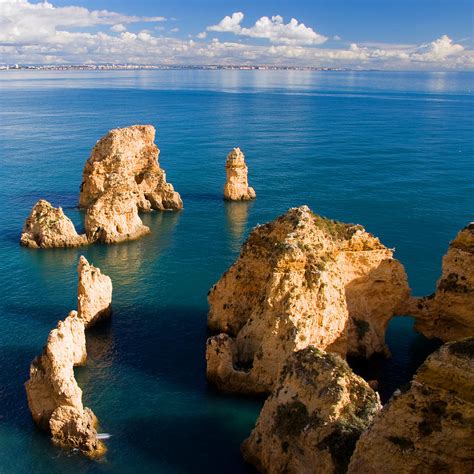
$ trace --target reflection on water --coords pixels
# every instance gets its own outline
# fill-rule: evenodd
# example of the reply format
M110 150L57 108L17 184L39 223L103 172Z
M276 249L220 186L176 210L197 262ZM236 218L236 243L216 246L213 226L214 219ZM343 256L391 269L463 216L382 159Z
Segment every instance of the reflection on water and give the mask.
M230 248L235 252L239 252L241 246L243 241L247 225L249 209L253 206L253 201L246 201L230 202L226 201L224 204L226 219L226 231L230 244Z

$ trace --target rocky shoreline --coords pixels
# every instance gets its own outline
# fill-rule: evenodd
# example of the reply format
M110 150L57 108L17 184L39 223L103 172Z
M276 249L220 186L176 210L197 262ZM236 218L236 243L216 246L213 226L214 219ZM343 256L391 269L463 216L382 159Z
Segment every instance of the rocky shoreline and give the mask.
M393 252L361 227L325 219L304 206L292 209L272 222L255 228L244 244L237 260L209 292L208 326L211 331L220 333L208 339L206 347L207 377L218 389L229 392L269 394L253 431L241 447L245 459L264 473L355 473L471 472L474 468L474 310L474 223L465 227L450 244L435 294L421 298L412 297L403 265L393 258ZM385 330L390 319L396 315L416 317L416 330L427 336L449 341L424 362L408 387L396 392L383 408L373 386L354 374L343 358L347 356L369 357L375 353L389 354L384 342Z

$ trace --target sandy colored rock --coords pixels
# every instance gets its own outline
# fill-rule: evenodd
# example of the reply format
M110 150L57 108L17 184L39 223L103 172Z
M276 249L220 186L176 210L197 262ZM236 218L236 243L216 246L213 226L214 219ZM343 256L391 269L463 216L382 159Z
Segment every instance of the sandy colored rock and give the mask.
M154 142L155 130L152 125L137 125L120 129L114 129L98 141L84 167L79 202L80 207L87 209L85 224L86 233L90 241L97 241L110 244L136 239L151 232L143 223L139 216L139 211L164 210L177 210L182 208L182 200L171 184L166 182L166 175L158 163L159 150Z
M98 458L105 454L106 450L105 446L101 441L97 439L97 419L93 412L88 408L84 408L84 410L78 410L77 408L68 406L60 406L52 414L49 424L53 442L60 447L64 449L78 449L83 454L92 458Z
M86 235L80 235L77 233L73 223L64 213L61 207L55 208L46 200L40 199L35 205L32 210L24 225L23 232L20 239L20 244L25 247L36 248L76 247L88 244Z
M312 473L324 474L345 472L357 440L361 434L370 424L374 416L381 408L379 397L364 380L353 373L345 361L335 354L326 354L312 346L308 347L291 355L271 393L264 405L251 435L242 445L242 452L246 460L256 466L259 471L271 474L283 473L308 474Z
M101 273L100 269L95 267L89 263L85 257L81 256L79 261L78 268L79 281L78 284L78 317L83 323L86 328L92 325L102 318L109 316L111 312L112 294L112 283L110 277Z
M166 176L164 170L160 168L158 162L159 150L154 142L155 136L155 128L150 125L136 125L124 128L112 130L97 142L83 170L83 180L81 186L79 206L83 208L88 208L108 190L117 188L117 184L126 186L128 191L134 195L134 199L139 210L148 211L152 209L163 210L169 209L174 210L182 208L182 200L171 184L166 182Z
M442 274L437 283L436 291L433 295L422 298L412 298L407 313L412 314L417 318L415 328L424 335L431 338L435 337L445 341L455 340L461 338L474 336L474 222L462 229L451 243L442 263Z
M374 420L373 425L362 435L357 444L349 466L349 473L354 474L364 473L371 474L405 474L418 473L422 474L441 473L466 474L474 472L474 337L463 340L447 343L429 357L419 369L409 387L397 392Z
M226 183L224 187L224 199L238 201L255 199L256 195L255 190L248 185L248 168L245 162L245 158L240 148L234 148L228 155L226 163Z
M393 256L393 252L360 226L336 222L313 214L307 206L292 209L272 222L255 228L242 248L241 255L211 290L208 297L209 305L208 325L212 331L226 334L210 338L206 346L207 378L223 390L241 392L269 392L289 355L310 345L328 351L367 357L376 352L387 353L384 338L386 326L391 317L397 314L410 295L404 268Z
M86 360L86 346L83 322L77 318L77 311L72 311L64 321L59 321L56 329L50 332L46 346L42 355L36 358L32 363L30 369L30 379L25 383L30 411L35 422L44 429L48 429L51 416L56 408L63 405L74 407L80 411L83 410L82 399L82 392L77 383L74 376L74 365L83 365Z
M72 311L64 321L59 321L57 327L50 332L43 354L35 359L30 366L30 378L25 384L29 408L36 424L51 434L54 443L69 449L78 449L85 455L92 458L99 457L105 453L106 447L97 437L96 427L97 419L90 409L83 406L82 391L78 385L74 373L74 366L84 364L87 359L85 329L110 312L112 285L110 278L88 263L85 258L81 256L78 267L79 278L78 299L78 312Z

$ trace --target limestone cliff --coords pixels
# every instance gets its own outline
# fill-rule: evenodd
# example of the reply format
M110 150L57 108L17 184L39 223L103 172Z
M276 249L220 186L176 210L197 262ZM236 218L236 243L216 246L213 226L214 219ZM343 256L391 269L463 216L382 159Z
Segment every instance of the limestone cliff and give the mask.
M474 472L474 338L467 338L459 341L447 343L429 357L419 369L409 387L396 393L375 419L373 425L362 435L357 444L349 466L349 473L354 474L364 473L373 474L446 473L465 474Z
M240 148L234 148L228 155L226 163L226 182L224 188L224 199L238 201L255 199L256 194L253 188L248 186L248 168L245 162L245 158Z
M80 207L88 209L85 226L90 240L98 240L109 243L136 238L148 232L148 228L142 224L137 211L164 210L176 210L182 208L182 200L171 184L167 183L165 173L158 163L159 150L154 142L156 129L150 125L138 125L119 129L114 129L98 141L84 167L79 202Z
M61 207L57 208L53 207L48 201L41 199L36 203L31 212L24 225L23 232L20 239L20 244L27 247L34 248L73 247L87 245L87 239L85 235L80 235L77 233L73 223L64 213Z
M85 364L87 355L86 350L85 327L89 326L110 311L112 285L109 277L101 274L100 270L89 264L85 258L81 256L78 268L79 276L78 303L79 314L73 310L64 321L59 321L57 327L50 332L43 354L33 361L30 368L30 378L25 384L29 407L34 421L42 428L51 434L53 442L63 447L77 449L85 455L93 458L105 454L105 445L98 439L96 430L97 420L92 411L83 405L82 392L75 379L73 366Z
M290 356L272 392L265 403L250 437L242 444L242 452L245 459L254 465L261 471L269 474L286 473L304 474L345 472L356 442L360 435L370 424L374 416L381 407L379 397L364 380L353 373L345 361L335 354L326 354L311 345Z
M456 237L450 244L447 254L443 258L441 277L437 283L436 291L433 295L422 298L412 298L407 313L414 315L417 319L415 328L428 337L436 337L445 341L455 340L460 338L474 336L474 222L470 224L460 231Z
M369 356L375 352L387 352L383 337L388 322L408 298L409 290L403 266L393 258L393 252L360 226L340 223L314 215L307 206L293 208L273 222L255 228L242 248L241 255L211 290L208 297L210 309L208 319L209 328L215 332L223 333L208 340L206 352L208 379L223 390L243 392L269 392L285 361L292 352L314 345L320 349L338 353Z

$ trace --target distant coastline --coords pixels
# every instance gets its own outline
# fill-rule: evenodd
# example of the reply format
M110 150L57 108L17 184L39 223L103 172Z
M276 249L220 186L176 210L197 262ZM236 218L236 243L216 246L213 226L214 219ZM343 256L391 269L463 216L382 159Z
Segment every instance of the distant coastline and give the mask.
M36 65L28 64L24 65L18 64L0 64L0 70L46 70L50 71L77 70L291 70L314 71L350 71L346 68L328 67L294 66L258 65L222 65L218 64L212 65L154 65L116 64L68 64L56 65L48 64Z

